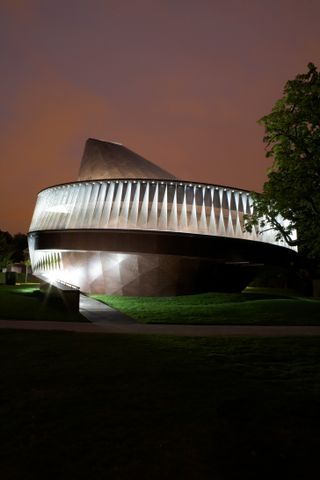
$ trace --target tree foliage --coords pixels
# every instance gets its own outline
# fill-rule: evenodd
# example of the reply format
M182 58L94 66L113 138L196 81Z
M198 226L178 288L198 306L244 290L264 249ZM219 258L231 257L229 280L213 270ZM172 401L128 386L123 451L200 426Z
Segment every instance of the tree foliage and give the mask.
M20 262L25 260L25 251L27 248L27 235L20 233L18 233L12 236L9 232L5 232L0 230L0 268L7 267L9 263L16 262Z
M309 63L307 73L298 75L294 79L287 82L281 99L277 101L270 114L263 117L259 122L265 129L266 156L272 158L273 162L268 174L268 179L264 185L262 194L253 194L253 200L254 214L247 218L246 229L250 231L254 226L261 230L272 227L277 231L278 238L282 238L290 245L297 245L299 250L305 257L320 260L320 74L315 66ZM284 227L279 221L279 215L287 220Z

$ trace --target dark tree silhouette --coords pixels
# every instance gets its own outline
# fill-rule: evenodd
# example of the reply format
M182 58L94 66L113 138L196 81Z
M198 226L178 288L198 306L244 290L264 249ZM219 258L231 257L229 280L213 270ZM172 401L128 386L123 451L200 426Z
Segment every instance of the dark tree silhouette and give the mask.
M263 117L259 122L265 129L266 156L272 158L273 162L268 174L268 180L264 185L262 194L253 194L254 215L247 217L246 229L250 231L254 225L261 231L268 228L274 228L278 233L278 237L283 239L291 245L297 245L300 253L309 263L319 268L320 262L320 74L314 64L309 63L307 73L301 74L286 83L283 96L275 105L270 114ZM285 227L279 223L279 214L287 220Z

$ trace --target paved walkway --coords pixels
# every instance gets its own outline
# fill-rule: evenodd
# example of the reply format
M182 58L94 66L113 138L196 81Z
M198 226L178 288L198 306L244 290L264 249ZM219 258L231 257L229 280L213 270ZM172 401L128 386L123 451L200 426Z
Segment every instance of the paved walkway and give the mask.
M103 303L85 295L80 294L80 304L79 309L81 314L88 320L95 325L99 326L110 327L122 325L137 325L137 322L135 320L121 312Z
M124 314L104 304L84 295L80 295L80 311L83 316L88 319L90 323L72 322L39 321L17 320L0 320L0 328L5 329L16 329L58 331L67 331L91 333L105 333L109 334L113 333L132 334L158 334L188 336L302 336L311 336L320 335L320 326L261 326L239 325L184 325L162 324L141 324Z
M17 320L0 320L0 329L38 330L53 331L66 331L90 333L121 334L151 334L187 336L255 336L264 337L287 336L320 336L320 326L236 326L232 325L228 326L212 325L160 325L156 324L150 325L138 324L124 325L105 325L101 326L89 323L69 322L37 321Z

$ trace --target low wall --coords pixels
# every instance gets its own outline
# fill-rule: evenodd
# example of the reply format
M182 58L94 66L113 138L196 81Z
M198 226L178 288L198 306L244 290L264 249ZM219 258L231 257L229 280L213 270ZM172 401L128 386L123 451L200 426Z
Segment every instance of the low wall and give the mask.
M40 285L40 291L45 292L48 298L57 298L61 299L68 310L75 311L79 311L80 291L78 287L61 282L56 281L52 283L48 283L43 280Z

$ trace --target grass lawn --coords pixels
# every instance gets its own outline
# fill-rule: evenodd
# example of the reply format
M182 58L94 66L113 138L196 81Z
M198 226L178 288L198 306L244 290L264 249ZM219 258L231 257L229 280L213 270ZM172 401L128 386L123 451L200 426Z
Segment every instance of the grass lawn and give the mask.
M251 291L247 293L212 293L175 297L120 297L101 295L92 295L97 299L120 310L141 322L146 323L200 324L241 324L264 325L315 325L320 324L320 301L289 296L273 295L262 293L255 293Z
M318 466L320 439L320 337L268 338L201 338L81 334L56 332L36 332L0 331L0 399L1 479L109 479L113 480L150 479L224 479L294 479L313 478Z
M63 321L87 321L80 313L68 311L65 307L62 301L56 298L48 300L44 294L40 292L38 284L21 284L16 286L4 285L0 285L0 319L7 319L32 320Z

